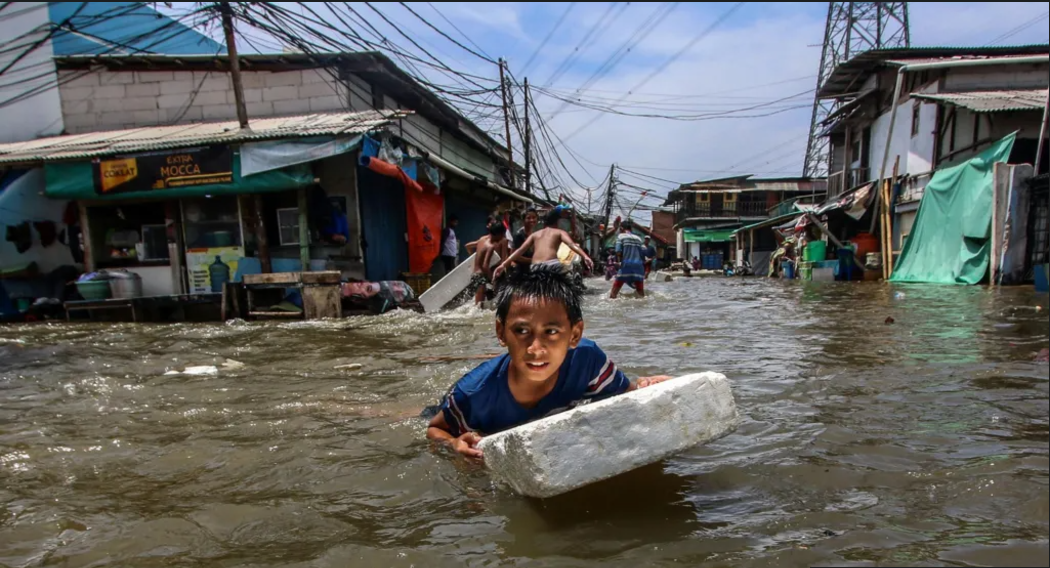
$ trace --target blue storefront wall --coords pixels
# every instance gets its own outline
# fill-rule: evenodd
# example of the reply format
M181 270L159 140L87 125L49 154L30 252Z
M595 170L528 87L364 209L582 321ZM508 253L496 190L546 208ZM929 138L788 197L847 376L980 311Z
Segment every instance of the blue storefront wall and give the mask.
M405 237L407 231L405 189L401 182L395 179L383 176L360 166L357 170L358 176L359 200L367 280L374 281L401 280L401 273L408 270L408 252Z
M454 191L448 191L445 196L446 220L455 215L459 220L459 225L456 232L460 242L459 261L465 260L469 255L464 247L467 243L475 241L487 234L486 222L491 212L492 207L486 205L481 201L469 197Z

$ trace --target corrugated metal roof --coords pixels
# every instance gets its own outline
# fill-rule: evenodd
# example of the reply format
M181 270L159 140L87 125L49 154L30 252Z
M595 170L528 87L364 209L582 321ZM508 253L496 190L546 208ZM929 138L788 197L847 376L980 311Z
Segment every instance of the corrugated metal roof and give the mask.
M913 94L912 98L935 101L965 108L979 113L1019 111L1041 111L1046 107L1048 89L981 91L969 92L926 94Z
M1050 48L1046 52L1020 55L997 55L993 56L981 55L962 55L937 57L904 58L887 60L886 63L897 66L912 65L916 65L957 61L981 61L985 60L1001 62L1008 65L1012 60L1019 60L1041 55L1046 56L1050 59Z
M962 57L991 57L1036 55L1050 52L1050 44L1039 44L1035 45L990 47L919 47L870 50L856 55L849 60L837 65L818 92L820 98L836 98L859 89L869 74L882 67L889 65L891 61L931 59Z
M216 144L228 144L255 141L325 136L362 134L383 128L397 119L409 115L408 111L385 110L376 111L325 113L288 117L251 119L248 129L240 130L238 121L229 121L171 126L160 126L52 137L17 143L0 144L0 164L30 164L68 160L81 160L100 156Z

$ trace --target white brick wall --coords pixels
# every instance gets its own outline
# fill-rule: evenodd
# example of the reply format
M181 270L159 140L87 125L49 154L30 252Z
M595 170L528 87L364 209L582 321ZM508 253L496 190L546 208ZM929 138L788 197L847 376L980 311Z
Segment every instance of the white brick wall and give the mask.
M284 101L298 99L298 86L290 85L292 86L274 86L265 88L262 90L263 100L267 102Z
M216 120L231 120L236 118L235 97L229 75L218 71L196 72L145 71L125 72L98 71L75 78L83 71L62 71L61 76L64 83L60 90L63 114L67 119L68 133ZM245 101L249 117L265 117L346 110L345 96L330 74L324 71L311 70L274 73L245 71L243 75Z
M65 126L68 133L79 133L103 130L236 119L235 97L229 77L221 72L159 71L113 72L99 71L68 81L83 71L61 71L60 80L66 82L60 89ZM371 109L372 95L369 84L357 76L351 74L349 89L337 82L330 72L322 70L275 72L247 71L242 73L248 118L300 115L319 112L362 111ZM471 146L457 141L422 116L415 115L405 121L405 133L411 143L425 148L464 168L489 175L493 172L491 161ZM385 108L404 106L385 95Z
M273 108L276 115L291 115L308 114L310 111L309 99L302 99L296 98L291 100L277 101L273 103Z

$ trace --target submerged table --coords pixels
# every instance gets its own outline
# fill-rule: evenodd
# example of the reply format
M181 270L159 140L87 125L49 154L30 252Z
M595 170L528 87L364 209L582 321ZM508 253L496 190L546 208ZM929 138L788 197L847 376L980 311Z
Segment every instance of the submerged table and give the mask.
M67 316L67 321L71 321L71 313L75 311L86 311L90 313L99 310L130 310L133 322L138 322L140 315L144 309L192 305L213 304L221 302L222 294L185 294L178 295L146 296L128 299L87 300L65 302L64 306Z

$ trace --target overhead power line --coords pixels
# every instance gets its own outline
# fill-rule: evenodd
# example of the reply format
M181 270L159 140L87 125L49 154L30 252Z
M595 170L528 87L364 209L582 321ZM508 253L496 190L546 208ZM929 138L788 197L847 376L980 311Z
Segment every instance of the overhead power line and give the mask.
M413 10L406 2L399 2L400 5L433 30L453 43L462 49L483 60L496 66L497 62L490 57L484 55L464 45L457 40L448 35L447 33L433 25L433 24Z
M1050 11L1047 11L1010 30L990 41L987 45L992 46L999 44L1016 35L1040 23L1044 20L1050 18Z
M626 8L625 3L612 2L602 16L588 31L572 51L562 62L546 82L549 84L553 84L567 72L576 62L592 43L591 40L600 29L604 34L604 29L621 15ZM606 23L610 16L613 15L611 20ZM614 10L618 12L613 16Z
M745 1L736 3L709 26L702 31L671 57L632 88L632 92L642 88L658 75L662 73L671 65L679 59L690 50L698 43L707 37L741 8L747 3ZM590 121L568 135L563 139L569 140L601 119L605 114L598 114L595 118Z
M540 53L547 45L554 35L566 20L569 14L577 4L577 2L571 2L552 28L531 55L521 70L522 75L526 76L532 65Z
M591 76L575 91L574 96L578 95L584 90L590 87L614 69L638 44L646 39L678 6L678 1L660 5L639 27L632 36L613 52ZM551 120L555 117L571 103L565 103L553 113Z
M480 46L471 39L469 35L465 34L456 24L447 17L431 2L427 2L427 5L443 20L447 23L462 36L466 39L468 43L478 50L481 53L490 59L496 59L489 54Z

